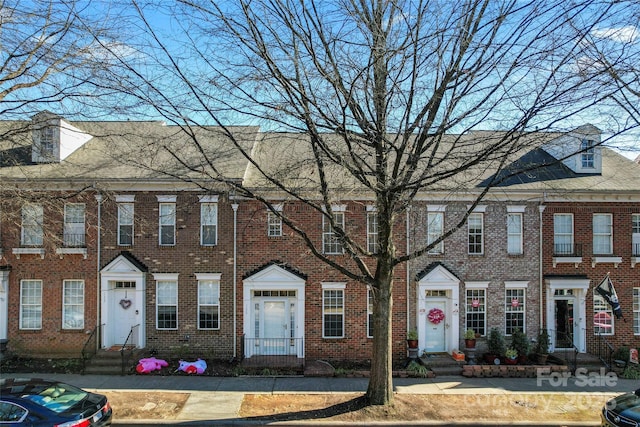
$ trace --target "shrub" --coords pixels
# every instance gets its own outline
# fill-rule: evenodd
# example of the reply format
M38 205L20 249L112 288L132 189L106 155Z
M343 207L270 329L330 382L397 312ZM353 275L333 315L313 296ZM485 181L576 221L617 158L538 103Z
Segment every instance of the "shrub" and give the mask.
M500 331L496 328L492 328L490 331L487 343L488 349L488 353L499 356L503 356L505 352L505 342L504 337Z

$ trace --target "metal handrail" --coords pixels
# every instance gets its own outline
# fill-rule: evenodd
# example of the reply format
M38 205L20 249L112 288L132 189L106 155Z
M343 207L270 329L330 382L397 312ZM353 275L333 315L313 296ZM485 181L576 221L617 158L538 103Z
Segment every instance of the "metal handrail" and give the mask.
M597 349L598 353L597 355L600 360L605 366L608 370L612 370L614 348L606 339L601 333L596 335L597 341Z
M558 336L562 337L564 342L571 343L571 347L563 347L561 351L563 355L563 358L567 363L569 367L572 374L576 372L577 366L577 354L579 353L579 349L575 345L573 339L573 335L565 332L558 332L554 331L556 338L556 348L557 346L557 340Z
M131 356L134 352L135 346L133 346L129 343L133 342L134 334L137 335L138 330L141 324L138 324L131 327L130 331L120 351L121 355L121 363L122 361L121 369L122 375L124 375ZM131 346L131 350L127 350L128 346Z
M97 352L98 346L98 339L101 334L101 331L104 324L96 326L91 332L83 347L81 351L82 368L81 373L83 374L85 373L87 361L91 359Z

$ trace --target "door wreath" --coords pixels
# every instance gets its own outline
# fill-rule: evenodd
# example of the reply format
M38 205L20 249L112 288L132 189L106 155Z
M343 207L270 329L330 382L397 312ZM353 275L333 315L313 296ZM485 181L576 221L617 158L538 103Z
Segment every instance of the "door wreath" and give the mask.
M428 320L432 323L437 325L438 324L444 320L445 316L444 312L440 309L436 308L433 308L429 311L428 316Z

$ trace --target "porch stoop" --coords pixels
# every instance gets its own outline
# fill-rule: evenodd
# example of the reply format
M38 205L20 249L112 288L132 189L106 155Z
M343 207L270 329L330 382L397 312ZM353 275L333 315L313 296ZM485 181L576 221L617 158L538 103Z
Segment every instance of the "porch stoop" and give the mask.
M436 377L438 376L461 375L463 367L467 363L464 361L457 361L449 353L429 353L420 357L420 363L429 368L433 372Z
M110 349L102 349L97 352L90 360L88 360L83 374L110 375L122 375L122 361L121 352ZM135 352L129 359L137 362L139 354L142 350L139 352Z

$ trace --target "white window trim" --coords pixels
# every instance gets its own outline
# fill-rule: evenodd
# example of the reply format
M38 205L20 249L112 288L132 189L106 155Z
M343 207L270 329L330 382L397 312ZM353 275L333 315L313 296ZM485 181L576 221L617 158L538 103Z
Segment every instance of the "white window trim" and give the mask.
M130 201L124 201L118 202L117 209L117 223L118 221L117 228L118 226L117 233L117 246L133 246L135 238L135 206L132 200ZM131 205L132 207L131 224L125 224L121 223L120 213L121 209L125 205ZM121 240L121 226L127 226L130 225L131 227L131 244L123 244Z
M595 316L596 312L595 311L595 299L597 298L601 300L602 304L605 308L604 312L608 313L610 315L611 323L611 327L609 332L601 332L600 334L596 333L596 327L594 324L593 327L594 335L597 336L597 335L610 336L615 335L615 318L613 310L602 296L594 292L592 299L593 309L592 316Z
M201 203L218 203L219 200L219 196L217 195L201 195L199 196L198 196L200 204Z
M345 311L346 295L345 296L346 283L340 282L321 282L322 292L322 339L344 339L345 335L345 320L346 315ZM342 312L342 336L333 336L329 337L325 335L325 331L324 327L325 323L324 315L325 307L325 299L324 294L325 290L342 290L342 297L343 301Z
M474 210L470 215L467 220L467 254L473 256L480 256L484 255L485 237L484 211L480 212ZM471 252L470 249L469 241L468 241L470 229L470 224L469 219L472 214L480 215L481 223L481 247L480 252Z
M556 245L555 239L556 235L566 236L570 235L571 239L570 246L571 244L571 254L574 250L575 240L575 219L573 213L553 213L553 228L554 250L555 255L555 243ZM563 217L567 216L571 218L571 230L570 234L566 233L558 234L555 231L555 221L556 217ZM571 255L562 254L562 256L569 256Z
M198 287L197 292L198 293L197 298L197 330L221 330L221 294L220 285L221 273L195 273L196 278ZM218 327L214 328L202 328L200 325L200 309L201 305L200 300L200 282L208 282L210 281L216 283L218 290ZM208 304L205 306L214 306L215 304L212 305Z
M156 281L155 298L156 298L155 307L156 314L155 315L155 324L156 330L177 330L179 327L179 286L178 279L179 273L152 273L155 281ZM160 328L158 324L158 309L159 305L157 300L158 294L158 286L159 282L175 282L176 288L176 328Z
M44 293L43 285L43 281L40 279L22 279L20 282L20 288L19 323L19 330L42 330L43 320L43 291ZM24 292L23 286L26 282L38 282L40 286L40 319L40 323L39 327L27 328L23 327L23 306L23 290Z
M444 233L444 209L440 210L429 210L428 208L427 215L427 245L429 244L429 240L430 230L429 226L430 224L429 219L429 215L434 214L438 214L441 218L441 223L442 227L438 238ZM440 255L444 254L444 239L430 250L429 249L428 254L433 255Z
M282 218L275 213L271 210L267 208L267 237L282 237L283 233L283 225ZM278 212L282 212L283 208L283 204L276 204L272 206L274 211ZM277 231L272 234L272 225L274 226L273 230Z
M508 290L523 290L523 299L520 303L523 307L522 311L512 311L508 310L509 307L505 306L505 332L507 331L506 318L507 313L521 313L523 317L523 321L522 332L527 333L527 298L528 300L527 291L527 282L524 282L524 285L521 285L521 282L505 282L505 289L504 294L506 300L506 295ZM507 283L512 283L516 286L508 286ZM505 334L505 336L512 336L512 334Z
M82 246L86 245L85 237L86 229L86 203L65 203L64 207L63 230L63 246ZM71 208L71 206L82 206L82 222L68 222L68 213L67 208ZM67 233L67 229L75 228L76 226L79 232L81 230L82 237L81 242L71 241L67 241L67 236L71 236L79 233ZM82 228L79 225L73 226L70 224L82 224Z
M378 237L379 233L378 226L379 228L378 221L377 210L374 206L368 205L366 208L366 226L367 248L368 251L374 253L379 253L379 248L378 250L379 244ZM371 216L375 216L376 220L376 228L375 233L370 232L370 220ZM370 247L374 244L373 240L375 235L375 240L376 250L372 251Z
M116 195L115 198L116 203L133 203L135 200L135 195Z
M326 242L324 238L330 235L335 237L336 235L335 231L326 215L322 215L322 246L323 254L332 255L340 255L344 254L344 246L340 242L340 252L331 252L327 251ZM341 205L337 209L333 208L333 215L338 214L342 214L341 227L344 229L346 225L346 214L344 209L338 209L344 206L346 209L346 205ZM331 232L325 232L325 226L331 227Z
M20 240L21 246L38 247L43 246L44 242L44 207L40 204L32 203L28 203L23 206L21 210L21 238ZM32 244L25 242L26 238L25 218L31 219L25 216L25 209L37 209L40 211L32 218L34 221L33 231L37 232L31 237L36 237L41 242L34 244Z
M63 279L62 302L62 329L67 330L80 330L84 329L85 321L85 316L84 312L85 308L85 281L81 279ZM82 303L81 303L83 311L82 320L82 325L75 327L65 327L66 309L67 305L64 300L65 293L66 287L70 282L76 282L81 283L82 297ZM78 304L72 304L75 305L80 305Z
M176 246L177 240L176 232L177 224L177 206L175 202L168 201L159 202L158 209L158 242L159 246ZM173 205L173 224L163 224L162 221L163 216L162 213L162 206L170 206ZM162 226L167 227L173 225L173 243L162 243ZM159 200L161 196L157 196Z
M613 219L613 214L609 213L594 213L592 217L593 238L592 240L593 252L595 256L601 255L606 256L613 255L613 243L614 239L613 232L614 234ZM608 241L609 252L595 252L595 244L596 232L595 227L596 217L608 217L610 220L609 224L610 226L610 233L599 233L596 235L603 237L608 236L609 243Z
M523 213L519 212L507 212L507 251L508 255L523 255L524 239L524 217ZM517 234L509 232L509 217L512 215L516 215L520 218L519 227L519 231ZM519 236L519 241L520 243L517 252L509 251L509 238L512 236Z
M215 201L204 201L201 197L200 204L200 245L209 247L218 245L219 229L218 225L219 211L219 206L217 202L217 196ZM213 224L205 224L203 220L202 206L205 204L215 204L216 206L214 222ZM212 243L206 243L205 245L204 238L204 233L203 229L205 225L210 226L215 226L215 241Z

